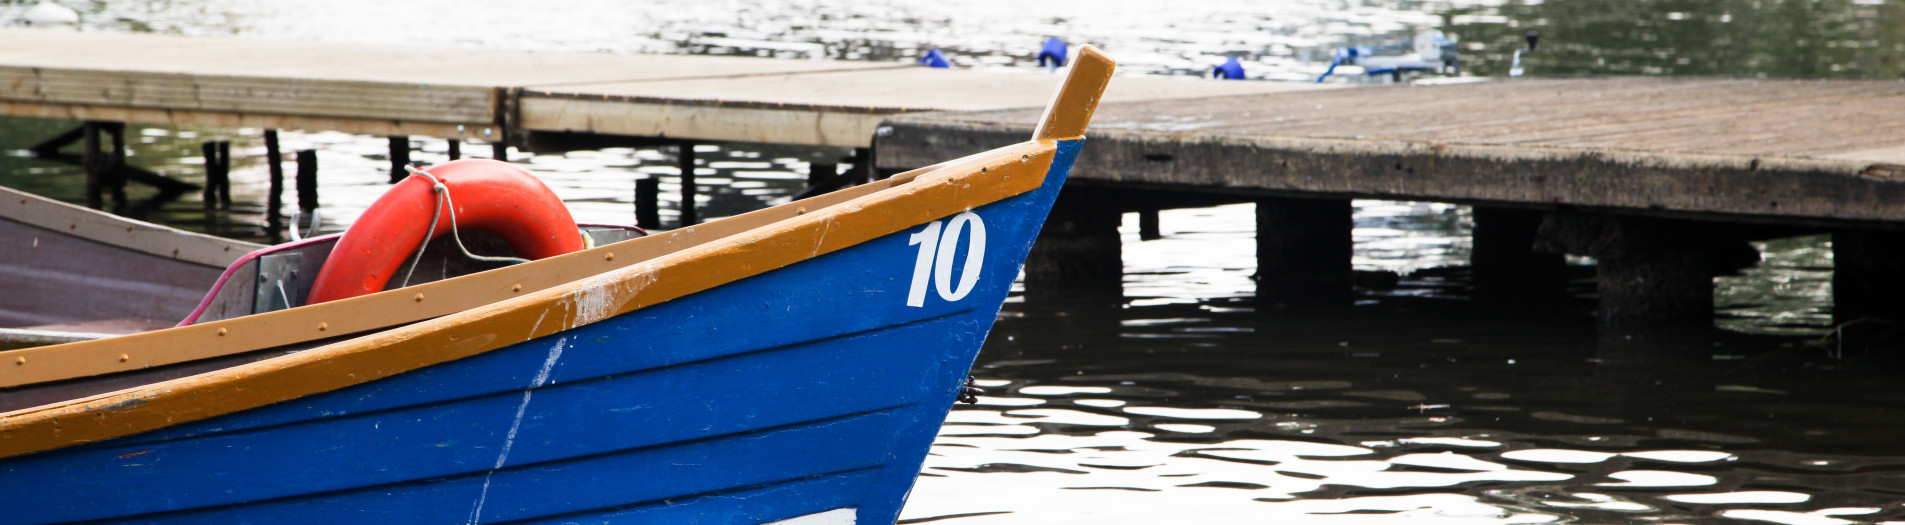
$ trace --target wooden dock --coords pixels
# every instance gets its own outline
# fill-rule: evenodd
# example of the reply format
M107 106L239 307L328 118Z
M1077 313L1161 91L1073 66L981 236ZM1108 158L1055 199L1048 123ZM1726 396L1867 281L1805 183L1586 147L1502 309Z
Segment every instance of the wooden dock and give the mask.
M1759 263L1751 240L1814 233L1833 234L1835 314L1842 324L1874 319L1905 320L1905 222L1905 82L1652 78L1507 79L1503 80L1105 104L1100 107L1073 175L1072 203L1061 202L1027 271L1029 294L1040 279L1069 282L1049 288L1117 290L1117 267L1082 266L1078 261L1116 260L1118 212L1140 211L1153 226L1156 208L1254 201L1258 204L1259 302L1294 306L1345 305L1351 296L1349 198L1370 198L1474 204L1474 296L1538 302L1559 296L1565 283L1561 252L1596 258L1602 323L1621 338L1633 327L1711 328L1713 276ZM1019 140L1037 121L1030 112L1008 110L896 116L875 143L881 170L902 169Z
M700 140L867 147L879 122L892 114L922 111L987 110L1044 106L1061 76L1040 71L1006 72L931 69L907 64L701 56L456 49L102 33L0 30L0 114L119 122L337 131L376 135L412 135L520 143L536 132L564 132ZM1123 78L1106 96L1107 101L1132 101L1286 91L1309 86L1161 78Z
M1475 296L1539 299L1557 291L1563 262L1558 251L1597 258L1604 324L1710 325L1712 275L1755 263L1748 240L1824 231L1834 234L1836 314L1849 321L1868 314L1905 322L1905 182L1905 82L1623 78L1529 79L1333 90L1305 84L1121 76L1106 93L1069 189L1055 210L1027 271L1029 294L1118 288L1118 212L1139 210L1153 228L1157 209L1254 200L1259 205L1260 294L1272 305L1341 305L1351 297L1349 198L1373 198L1475 204ZM116 135L126 122L337 131L392 136L392 180L403 177L408 134L553 149L641 144L679 145L682 167L692 166L694 141L741 141L859 148L850 162L891 172L1024 140L1052 90L1060 77L1040 71L936 70L912 65L724 57L453 49L135 35L5 30L0 32L0 114L86 120L87 158L107 157L98 134ZM88 164L89 200L126 178L108 169L125 160L116 154ZM865 166L841 175L816 162L809 191L821 191L867 177ZM683 169L681 202L693 202L693 169ZM642 199L652 213L657 185L648 179ZM680 223L695 223L693 207L686 207Z
M1708 215L1779 222L1905 221L1905 82L1615 78L1510 80L1439 86L1402 86L1148 102L1106 104L1094 117L1090 147L1082 154L1075 177L1085 181L1158 186L1200 192L1336 196L1553 207L1565 206ZM1017 137L1036 124L1036 115L1022 110L898 116L878 144L881 168L899 168Z

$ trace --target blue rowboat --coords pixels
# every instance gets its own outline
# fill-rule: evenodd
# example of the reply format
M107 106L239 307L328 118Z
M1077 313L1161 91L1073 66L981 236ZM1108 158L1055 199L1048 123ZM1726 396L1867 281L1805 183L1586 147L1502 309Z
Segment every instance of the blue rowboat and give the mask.
M120 337L0 352L0 397L63 388L125 374L182 368L209 359L237 360L220 368L0 414L0 483L12 502L0 523L118 522L151 523L313 522L454 523L893 523L927 452L1082 144L1084 128L1113 66L1100 52L1085 47L1033 140L837 192L721 221L489 271L349 299Z

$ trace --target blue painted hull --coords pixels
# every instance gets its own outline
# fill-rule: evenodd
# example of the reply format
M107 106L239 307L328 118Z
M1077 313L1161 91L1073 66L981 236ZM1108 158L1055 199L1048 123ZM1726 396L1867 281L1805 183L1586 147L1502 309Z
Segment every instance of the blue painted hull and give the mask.
M1041 188L973 210L981 220L946 218L747 279L521 344L332 392L105 442L0 460L0 483L13 502L0 523L49 523L92 520L145 523L496 523L761 523L851 508L861 524L892 522L1083 141L1064 141ZM982 262L968 261L975 234L949 235L950 266L960 274L916 285L924 260L916 233L960 223L963 230L984 229Z

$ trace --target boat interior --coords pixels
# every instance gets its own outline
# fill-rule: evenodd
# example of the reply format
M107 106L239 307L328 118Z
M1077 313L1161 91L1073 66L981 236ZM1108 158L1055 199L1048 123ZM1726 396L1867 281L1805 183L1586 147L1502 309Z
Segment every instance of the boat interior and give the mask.
M477 261L466 258L447 235L430 241L420 256L393 276L383 292L310 305L303 304L312 281L343 233L268 246L224 239L129 219L4 188L0 195L0 288L12 292L0 295L0 413L127 389L284 355L505 300L699 246L912 181L920 175L967 160L958 159L842 190L690 227L652 234L628 226L578 225L588 242L584 250L519 264ZM464 230L461 240L471 253L508 255L509 246L479 230Z

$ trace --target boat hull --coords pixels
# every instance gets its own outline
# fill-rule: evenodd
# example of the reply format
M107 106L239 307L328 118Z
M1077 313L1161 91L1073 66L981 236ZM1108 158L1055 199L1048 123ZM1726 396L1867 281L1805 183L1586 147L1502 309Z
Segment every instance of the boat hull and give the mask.
M88 520L139 522L333 522L446 523L508 522L764 523L804 516L869 523L892 522L1083 141L1062 141L1042 185L1033 191L704 291L493 351L317 395L103 442L0 460L0 482L20 503L0 523L47 523Z

